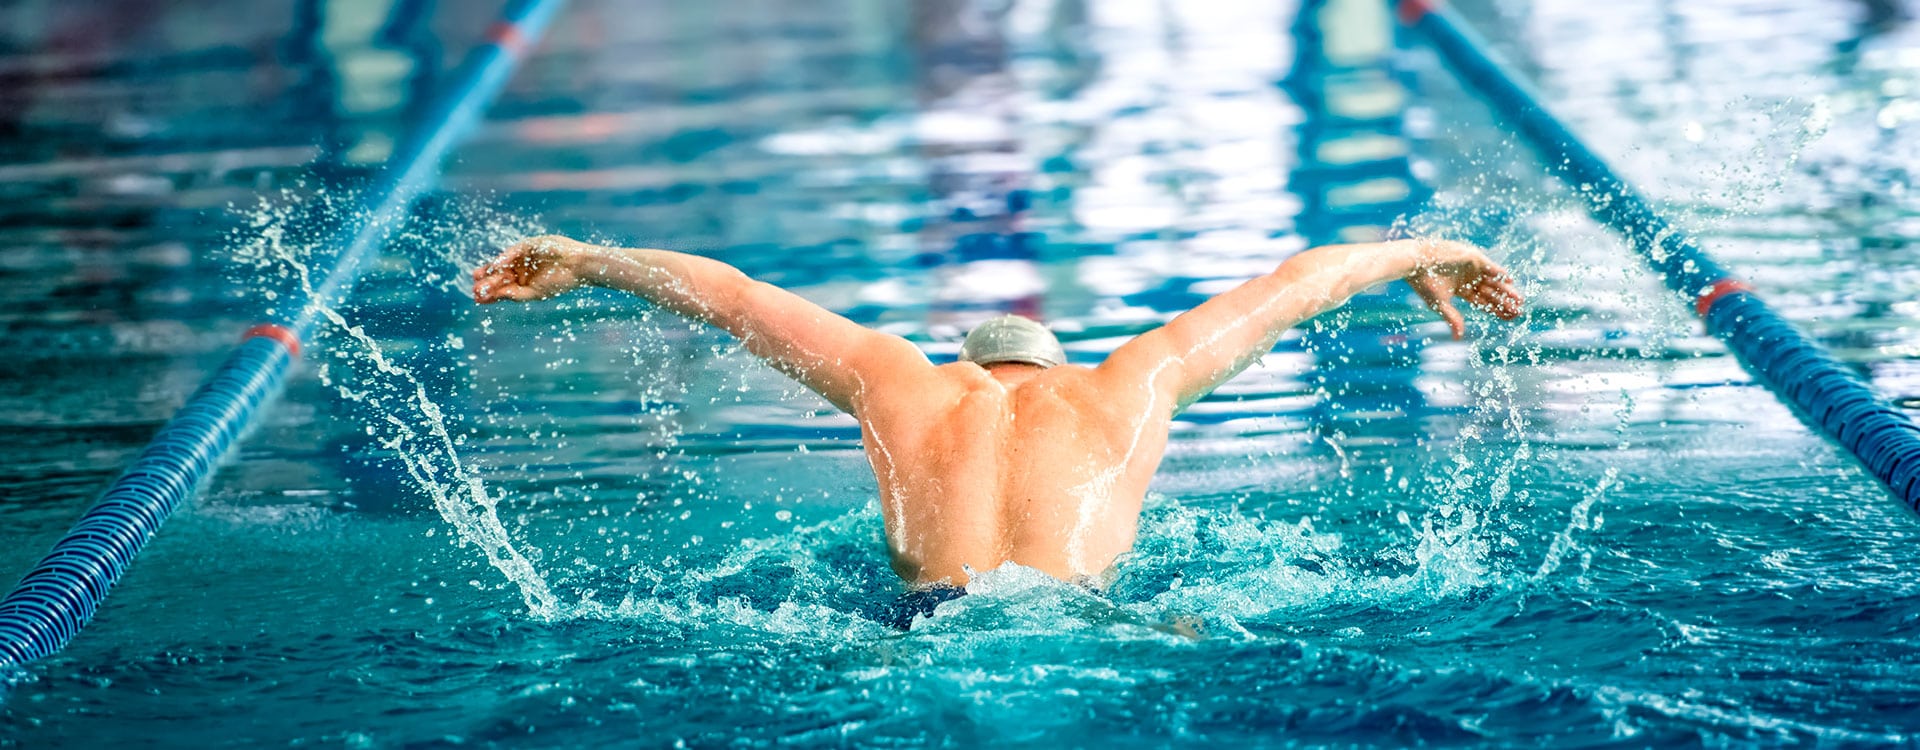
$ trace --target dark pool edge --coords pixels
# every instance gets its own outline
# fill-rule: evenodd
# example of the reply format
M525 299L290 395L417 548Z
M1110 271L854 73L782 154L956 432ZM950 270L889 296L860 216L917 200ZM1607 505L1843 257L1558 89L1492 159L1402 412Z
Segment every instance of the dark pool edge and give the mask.
M1749 286L1724 270L1688 234L1671 224L1543 105L1537 96L1458 17L1435 0L1397 0L1397 18L1427 42L1466 85L1480 94L1483 100L1540 154L1549 172L1569 181L1593 217L1618 232L1668 287L1687 297L1710 331L1727 344L1756 377L1809 423L1847 449L1910 510L1920 514L1920 425L1876 393L1865 381L1772 309Z
M295 318L250 327L231 356L216 369L121 476L0 602L0 666L16 667L56 653L88 623L111 588L167 518L203 484L264 402L274 397L323 310L344 301L367 262L404 223L415 200L435 184L443 158L470 133L566 0L511 0L482 43L473 50L384 169L369 196L363 218L341 235L339 259Z

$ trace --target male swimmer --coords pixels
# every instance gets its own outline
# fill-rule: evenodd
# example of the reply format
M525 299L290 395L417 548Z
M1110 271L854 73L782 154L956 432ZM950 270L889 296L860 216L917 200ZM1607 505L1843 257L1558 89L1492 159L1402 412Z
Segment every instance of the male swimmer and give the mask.
M520 242L474 273L476 302L534 302L586 284L629 292L673 313L718 327L741 340L746 349L856 418L876 478L892 567L911 589L891 617L899 628L963 592L971 574L1014 562L1068 581L1098 583L1134 542L1144 494L1164 452L1173 416L1269 352L1286 328L1340 305L1369 286L1404 278L1459 338L1465 326L1454 297L1508 321L1519 315L1523 301L1507 272L1474 247L1448 241L1412 240L1321 247L1298 253L1270 272L1219 295L1120 346L1097 367L1068 365L1058 340L1041 324L1013 315L990 320L967 334L958 362L936 366L910 341L865 327L716 260L671 251L601 247L551 235Z

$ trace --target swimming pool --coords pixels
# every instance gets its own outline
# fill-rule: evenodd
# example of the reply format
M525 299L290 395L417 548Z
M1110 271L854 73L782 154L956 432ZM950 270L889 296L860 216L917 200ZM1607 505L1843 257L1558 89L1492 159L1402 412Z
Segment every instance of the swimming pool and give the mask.
M574 5L449 172L444 196L341 314L368 338L333 328L217 480L157 538L97 620L67 651L30 669L5 700L4 739L26 746L754 744L1591 744L1912 743L1912 520L1863 472L1759 388L1429 60L1303 36L1291 5L1230 12L1148 4L928 4L917 19L870 3L771 6ZM330 188L377 163L434 60L454 59L493 9L445 8L416 26L341 7L304 32L301 6L279 16L120 10L118 22L21 5L69 35L11 55L35 96L9 116L6 276L6 565L24 571L166 417L306 255L307 223L351 210ZM1538 305L1525 324L1446 344L1426 317L1386 294L1309 327L1179 425L1132 559L1107 599L1010 569L905 635L873 621L893 586L854 426L716 338L608 297L509 311L460 304L461 269L511 237L550 230L710 253L950 357L969 316L1004 308L1040 310L1088 362L1128 335L1301 248L1404 215L1415 228L1486 241L1514 260ZM1572 123L1795 319L1907 404L1918 395L1909 195L1913 30L1851 42L1853 3L1777 3L1464 10L1528 69ZM479 477L532 575L509 578L434 510L475 507L461 482L412 480L408 469ZM457 443L436 450L416 379ZM1198 642L1153 627L1197 619ZM371 367L372 346L410 377Z

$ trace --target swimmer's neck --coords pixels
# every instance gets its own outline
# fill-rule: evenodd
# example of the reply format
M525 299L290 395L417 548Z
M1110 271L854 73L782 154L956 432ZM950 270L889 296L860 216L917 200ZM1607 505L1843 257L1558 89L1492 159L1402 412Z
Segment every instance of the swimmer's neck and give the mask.
M1013 362L989 364L983 368L993 379L1004 387L1012 389L1044 372L1047 368L1038 365Z

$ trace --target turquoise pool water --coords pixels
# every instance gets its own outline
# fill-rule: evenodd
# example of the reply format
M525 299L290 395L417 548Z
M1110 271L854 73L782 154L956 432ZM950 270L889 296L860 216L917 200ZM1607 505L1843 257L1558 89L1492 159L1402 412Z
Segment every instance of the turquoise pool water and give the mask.
M1393 54L1360 4L1237 9L1062 2L881 4L575 4L449 172L440 195L309 353L298 376L191 509L174 518L70 649L9 678L0 742L41 746L968 746L1913 744L1920 727L1913 518L1758 386L1423 54ZM351 213L348 185L381 158L419 89L485 25L492 8L445 7L410 24L402 6L334 4L247 14L25 3L8 9L0 234L4 330L0 563L23 572L129 459L260 310L284 304L320 226ZM1487 325L1461 344L1390 289L1304 328L1179 424L1131 557L1107 597L1006 568L905 634L875 621L895 592L855 426L718 338L606 295L529 308L475 308L460 296L465 269L511 238L548 231L709 253L950 358L968 321L999 308L1039 312L1080 362L1302 247L1395 224L1488 243L1520 272L1537 307L1517 326ZM1462 10L1535 78L1576 127L1782 308L1901 403L1920 404L1920 280L1911 256L1915 29L1856 37L1857 3L1712 3Z

